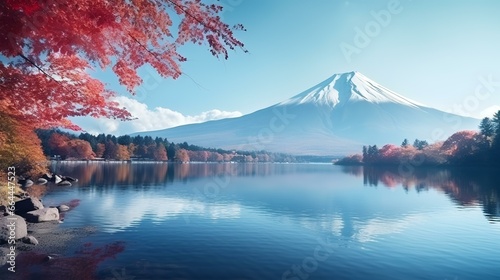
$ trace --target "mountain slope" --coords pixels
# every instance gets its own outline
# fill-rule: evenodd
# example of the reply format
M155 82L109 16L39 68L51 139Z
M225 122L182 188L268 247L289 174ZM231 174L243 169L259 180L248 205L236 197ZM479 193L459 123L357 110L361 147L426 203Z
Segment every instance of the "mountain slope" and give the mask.
M382 86L358 72L351 72L335 75L309 89L282 102L241 117L181 126L163 130L137 133L135 134L166 137L173 142L187 142L208 147L248 150L265 150L298 154L323 155L343 155L360 151L362 144L372 144L401 143L404 138L411 140L417 138L434 142L463 129L476 129L479 121L475 119L450 114L425 106L396 93Z

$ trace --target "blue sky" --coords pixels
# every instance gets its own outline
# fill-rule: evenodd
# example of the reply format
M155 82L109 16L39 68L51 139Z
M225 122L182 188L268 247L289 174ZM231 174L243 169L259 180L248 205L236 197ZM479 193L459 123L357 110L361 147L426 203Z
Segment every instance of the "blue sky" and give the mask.
M244 42L249 54L239 50L231 52L228 60L212 57L206 46L188 45L180 50L189 60L181 66L185 75L176 80L161 78L148 68L141 69L140 73L146 82L135 97L130 96L109 73L95 74L121 94L119 101L140 119L124 124L111 120L76 119L76 123L91 133L102 132L120 134L138 131L165 128L183 124L246 114L282 101L318 83L334 74L356 70L392 90L426 105L447 111L481 117L493 110L500 109L500 16L500 1L473 0L414 1L408 0L346 1L320 0L311 1L294 0L220 0L220 4L226 8L221 17L229 24L242 23L248 31L237 33L237 37ZM474 94L481 87L481 95Z

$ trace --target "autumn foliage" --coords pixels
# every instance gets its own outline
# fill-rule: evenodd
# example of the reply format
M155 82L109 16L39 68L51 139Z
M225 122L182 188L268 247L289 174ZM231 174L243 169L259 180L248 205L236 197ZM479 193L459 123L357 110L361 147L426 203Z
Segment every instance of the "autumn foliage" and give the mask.
M40 141L36 134L30 129L21 124L16 120L10 118L0 111L0 169L2 170L2 174L6 174L6 171L9 166L14 166L17 174L23 174L29 176L34 176L46 170L46 160L43 154ZM15 161L15 165L11 164Z
M175 159L180 162L189 162L190 160L189 154L187 150L183 149L178 149L175 155Z
M68 136L56 133L54 133L49 140L49 147L53 150L55 154L63 156L63 159L94 159L95 155L89 143L85 141L78 139L70 139Z
M338 161L337 164L342 165L391 165L406 166L412 168L420 166L463 165L499 165L497 160L500 153L500 149L491 143L491 136L498 142L499 135L490 131L500 126L500 112L498 113L499 118L490 125L484 125L488 120L484 120L480 126L481 132L469 131L460 131L453 134L443 142L437 142L430 145L427 142L416 139L412 147L405 138L401 146L390 144L385 145L379 149L376 145L363 146L363 155L351 155Z
M455 157L461 157L473 154L474 152L487 145L488 145L486 141L479 133L472 131L461 131L456 133L451 136L444 142L442 147L440 148L446 152L446 153Z
M59 130L37 130L38 137L41 139L43 149L46 155L60 159L73 160L84 160L88 159L105 160L171 161L180 162L244 162L248 163L259 162L295 162L297 159L287 154L249 151L238 151L208 148L188 144L187 142L177 144L168 141L164 138L138 135L133 137L129 135L117 136L101 134L97 135L92 135L88 133L82 133L78 136Z
M229 50L244 45L233 36L233 30L243 28L239 25L233 28L222 22L218 14L223 10L221 6L204 4L199 0L135 0L131 2L122 0L100 1L80 0L76 1L4 0L0 2L0 41L0 53L3 57L0 64L1 79L0 88L0 111L8 113L12 117L24 123L30 123L37 127L63 126L76 129L77 127L69 121L67 117L82 116L108 117L126 119L131 115L111 99L116 94L107 89L102 82L92 77L88 72L94 68L111 68L125 88L132 93L142 81L136 70L145 65L151 65L161 76L176 78L181 74L180 63L186 60L178 51L179 47L188 42L207 45L213 55L227 58ZM174 20L180 20L178 26L174 24Z
M243 44L234 37L233 30L244 29L240 24L232 27L222 22L219 16L222 10L221 6L203 3L199 0L135 0L131 1L117 0L102 1L84 0L67 1L49 0L0 0L0 110L2 118L14 121L24 127L16 133L28 133L38 128L62 127L78 130L78 126L69 121L70 117L85 116L115 118L128 121L132 116L112 99L117 93L107 88L105 84L92 76L95 69L112 70L126 90L133 94L142 81L137 72L140 67L148 65L155 69L164 78L176 78L183 73L179 65L187 59L178 52L179 47L187 43L204 44L214 56L228 57L228 49L243 48ZM70 149L70 156L86 158L92 157L88 147L78 140L57 149ZM20 143L30 142L26 149L40 145L33 133ZM2 129L0 137L1 149L6 153L7 131ZM22 154L13 154L8 164L19 165ZM117 152L121 158L128 157L123 149L119 148ZM40 156L39 150L32 157ZM11 153L18 150L10 149Z

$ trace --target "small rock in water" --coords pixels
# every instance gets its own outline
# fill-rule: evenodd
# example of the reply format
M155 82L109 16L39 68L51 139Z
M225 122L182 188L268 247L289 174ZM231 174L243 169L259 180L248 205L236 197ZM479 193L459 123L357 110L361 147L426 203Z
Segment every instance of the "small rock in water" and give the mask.
M46 173L42 175L41 178L46 179L48 181L52 181L54 179L52 175L53 174L47 173Z
M29 187L33 185L34 183L32 180L28 179L26 179L22 185L23 188Z
M51 254L46 256L46 260L49 261L60 257L60 255L58 254Z
M78 180L78 179L68 176L62 176L62 179L66 181L73 182L77 182Z
M39 243L39 241L34 237L30 235L23 238L23 240L24 242L29 244L38 245Z
M48 180L44 178L40 178L37 180L37 184L42 185L44 185L48 183Z
M60 211L58 212L65 212L70 210L70 207L66 205L63 204L59 206L56 208Z
M63 181L62 181L56 184L59 186L70 186L72 185L71 182L65 180Z
M62 178L58 175L54 175L54 181L57 185L58 184L62 181Z

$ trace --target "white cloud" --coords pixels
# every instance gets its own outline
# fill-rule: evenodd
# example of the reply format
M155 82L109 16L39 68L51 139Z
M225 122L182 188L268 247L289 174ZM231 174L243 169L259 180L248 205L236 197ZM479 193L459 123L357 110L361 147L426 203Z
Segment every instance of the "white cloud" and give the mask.
M215 205L196 200L189 199L178 197L160 197L152 193L144 193L140 195L131 197L125 197L119 200L111 199L104 200L104 203L96 203L97 213L102 213L100 220L103 225L101 229L105 232L112 233L124 230L135 226L146 217L153 220L156 223L162 223L169 219L181 217L188 217L192 215L200 216L214 220L231 219L236 219L240 217L241 213L241 205L233 203ZM106 214L117 210L115 209L120 209L122 215L110 215ZM92 197L89 201L101 200L101 197Z
M370 219L361 223L359 223L357 233L356 231L355 237L358 241L363 243L368 242L376 241L379 236L397 234L402 232L408 228L416 225L424 219L417 215L409 215L401 218L393 220L389 219L382 219L378 218Z
M144 131L159 130L187 124L196 123L226 118L238 117L243 114L238 111L223 111L215 109L192 116L188 115L184 115L181 113L167 108L157 107L153 109L149 109L147 105L131 98L122 96L114 98L122 107L125 107L132 115L135 119L131 121L122 121L102 118L98 119L89 117L85 117L73 118L72 120L84 130L92 134L106 133L107 134L121 135Z
M492 118L494 114L500 110L500 106L498 105L494 105L485 109L480 112L480 117L482 118L487 117Z

